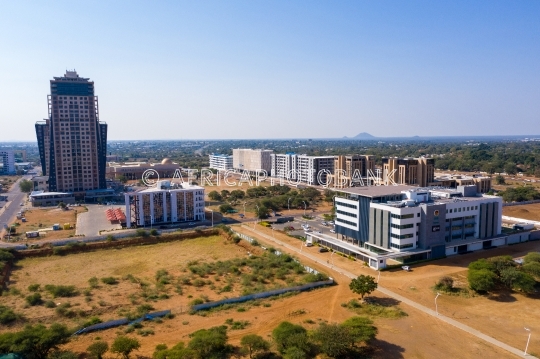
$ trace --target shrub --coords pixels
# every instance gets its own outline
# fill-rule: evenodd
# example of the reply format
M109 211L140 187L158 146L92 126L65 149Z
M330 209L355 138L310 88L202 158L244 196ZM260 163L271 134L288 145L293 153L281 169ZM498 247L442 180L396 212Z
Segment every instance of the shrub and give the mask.
M202 304L204 303L204 300L200 298L197 298L193 300L190 302L191 307L192 306Z
M97 288L98 286L98 278L94 276L95 277L90 278L88 281L89 284L91 288Z
M151 229L150 231L150 235L155 236L159 236L159 234L158 230L154 228L155 229Z
M533 262L540 263L540 252L530 252L532 253L528 253L524 258L524 264L528 264Z
M118 284L118 282L117 278L113 277L103 277L105 278L101 278L101 282L108 285L114 285Z
M445 291L452 291L453 287L454 281L451 277L447 276L444 276L439 279L439 280L435 285L435 289Z
M76 296L79 294L75 287L76 286L57 285L59 286L53 285L45 285L45 290L49 292L54 298L61 297L71 297Z
M30 295L25 298L26 302L31 306L33 306L38 305L42 303L42 298L40 293L35 293Z
M36 292L40 290L40 284L32 284L28 286L28 290L31 292Z
M54 308L56 307L56 303L55 302L51 300L47 300L44 304L45 307L48 308Z
M60 305L55 310L58 315L68 318L72 318L76 316L77 315L75 311L71 309L71 304L69 303L64 303Z
M16 314L11 308L1 305L0 306L0 324L1 324L5 325L13 322L19 319L19 315Z
M136 236L138 237L142 237L144 238L149 236L148 232L146 230L142 229L137 229L136 232Z

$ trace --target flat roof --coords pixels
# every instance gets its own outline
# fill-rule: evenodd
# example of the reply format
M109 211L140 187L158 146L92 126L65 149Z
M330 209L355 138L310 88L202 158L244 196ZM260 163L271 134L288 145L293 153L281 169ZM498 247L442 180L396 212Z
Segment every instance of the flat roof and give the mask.
M67 196L73 196L73 193L57 192L42 192L44 193L39 193L31 194L30 197L42 197L54 195Z
M396 194L401 194L401 192L413 189L419 189L419 187L407 185L390 185L388 186L384 185L379 186L364 186L332 189L337 192L352 194L367 197L377 197Z

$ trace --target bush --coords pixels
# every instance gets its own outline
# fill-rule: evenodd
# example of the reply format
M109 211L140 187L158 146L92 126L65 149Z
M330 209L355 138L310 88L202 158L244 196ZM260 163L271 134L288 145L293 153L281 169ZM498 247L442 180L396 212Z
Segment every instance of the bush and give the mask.
M150 235L155 236L159 236L159 234L158 230L154 228L155 229L151 229L150 231Z
M64 303L60 305L55 310L57 314L63 317L70 318L72 318L76 316L78 314L73 310L69 308L71 308L71 304L69 303Z
M25 298L26 302L31 306L40 305L42 302L42 298L40 293L35 293L30 295Z
M54 308L56 307L56 303L55 302L51 300L47 300L44 304L45 307L48 308Z
M91 288L97 288L98 286L98 282L99 284L98 278L94 276L95 277L90 278L88 281L89 284Z
M142 237L144 238L149 236L148 232L146 230L142 229L137 229L136 232L136 236L138 237Z
M28 290L31 292L36 292L40 290L40 284L32 284L28 286Z
M497 278L496 274L491 271L487 269L473 270L469 269L467 276L470 288L475 291L480 292L487 292L493 289L495 286Z
M6 325L15 321L19 318L19 314L18 316L11 308L1 305L0 306L0 324Z
M54 285L45 285L45 290L49 292L54 298L61 297L71 297L76 296L79 294L75 287L76 286Z
M449 292L453 290L453 287L454 281L451 277L447 276L442 276L436 284L435 287L436 290L448 291Z
M540 252L530 252L532 253L528 253L524 258L524 264L534 263L540 263Z
M113 277L103 277L105 278L101 278L101 282L108 285L114 285L118 284L118 282L117 278Z

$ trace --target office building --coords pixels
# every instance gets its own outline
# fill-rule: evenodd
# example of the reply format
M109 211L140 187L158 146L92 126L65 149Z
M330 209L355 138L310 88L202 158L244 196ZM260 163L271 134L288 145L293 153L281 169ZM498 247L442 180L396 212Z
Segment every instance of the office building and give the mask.
M47 176L33 176L31 180L33 183L33 191L38 191L47 192L49 191L49 187L48 183L49 177Z
M16 173L15 162L14 151L8 150L0 150L0 174L14 174Z
M334 165L334 156L314 156L300 155L293 153L288 153L284 154L271 154L271 170L270 174L272 177L285 179L292 183L295 182L313 185L321 185L326 184L329 179L328 176L333 173Z
M108 162L106 169L107 178L112 178L117 179L123 176L128 180L141 180L144 172L148 170L154 170L159 176L159 178L172 178L176 172L182 170L179 164L174 162L168 158L164 158L160 163L134 162L119 163L113 162ZM156 178L156 176L152 176L148 178Z
M530 232L523 232L506 234L502 232L502 198L495 196L482 195L476 192L476 185L460 186L456 189L433 187L424 188L406 185L356 187L337 190L335 200L336 211L335 228L336 235L308 233L307 240L312 242L316 241L325 246L367 262L370 266L377 269L384 268L388 259L404 263L427 259L434 259L457 254L521 242L529 240Z
M191 185L187 183L175 184L168 181L157 181L156 186L138 192L125 194L125 212L127 220L126 225L128 228L177 223L182 222L204 220L205 216L204 188L199 186Z
M373 156L365 155L342 155L334 157L334 171L332 175L330 175L330 186L338 188L352 187L356 185L360 185L367 182L368 180L369 171L371 171L371 176L375 176L375 162Z
M231 155L219 154L212 154L210 155L209 156L209 164L210 162L209 168L214 169L221 171L225 171L232 170L233 168L233 156Z
M98 99L94 91L94 83L87 78L79 77L76 71L67 71L63 77L55 77L50 82L50 95L48 95L48 118L43 121L38 121L35 126L43 175L49 176L49 190L55 192L69 192L74 193L76 197L83 197L86 191L106 188L105 173L107 137L107 124L99 120L99 112Z
M32 207L57 206L61 203L68 204L75 204L75 198L73 193L59 192L52 192L36 191L32 191L29 197Z
M250 149L233 149L233 170L240 172L247 171L251 173L255 173L259 171L263 170L270 174L272 165L271 162L271 156L273 152L272 150Z
M414 185L422 187L425 187L434 181L434 172L435 170L433 158L403 158L391 157L382 159L382 175L384 181L392 182L397 184Z

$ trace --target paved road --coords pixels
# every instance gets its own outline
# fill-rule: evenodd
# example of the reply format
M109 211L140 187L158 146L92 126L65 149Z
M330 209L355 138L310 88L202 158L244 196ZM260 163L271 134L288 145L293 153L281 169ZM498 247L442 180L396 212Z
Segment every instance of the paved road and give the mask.
M400 301L440 320L448 324L450 324L479 338L487 342L505 350L517 356L523 357L524 353L523 350L516 349L477 330L453 319L437 313L433 310L398 294L383 287L378 286L377 290L386 295ZM306 252L302 251L300 247L295 247L274 238L258 231L248 226L242 227L245 228L259 236L274 242L314 261L322 265L335 270L344 275L352 279L358 276L339 267L338 267L320 260L311 254ZM536 358L528 354L527 358Z
M19 182L23 179L29 179L33 176L29 175L26 175L13 184L11 188L7 193L8 197L8 202L0 212L0 239L5 231L3 228L4 224L12 223L15 217L17 212L21 211L20 203L25 203L26 193L20 191Z

